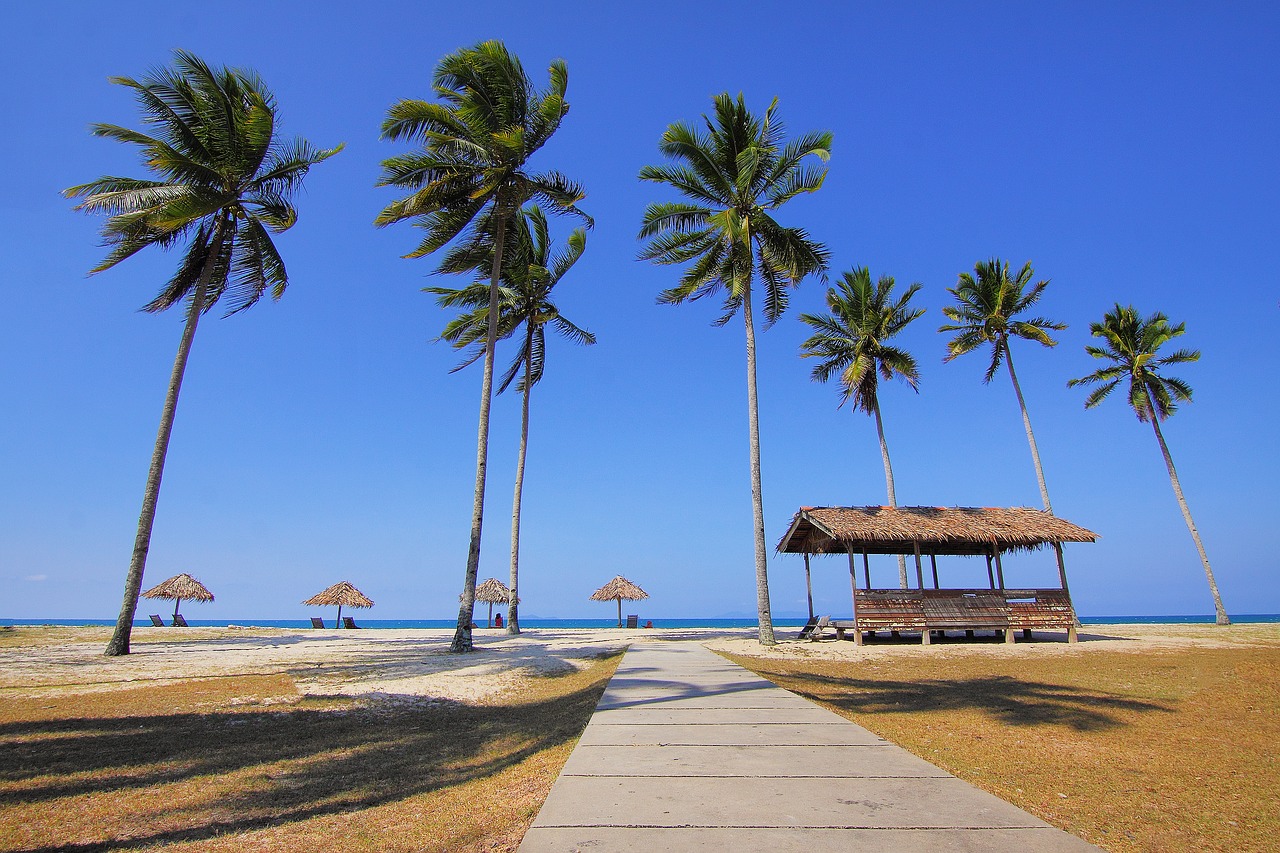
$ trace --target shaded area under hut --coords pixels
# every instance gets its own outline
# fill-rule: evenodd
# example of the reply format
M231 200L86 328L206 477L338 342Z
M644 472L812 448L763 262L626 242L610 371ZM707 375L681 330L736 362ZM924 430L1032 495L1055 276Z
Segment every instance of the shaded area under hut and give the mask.
M169 578L158 585L142 593L142 598L157 599L168 599L176 601L172 618L174 627L186 627L185 619L179 613L180 602L185 599L201 602L211 602L215 600L213 594L199 581L186 572Z
M1095 542L1097 534L1043 511L1028 508L867 506L863 507L804 507L796 514L778 546L778 553L803 554L809 601L810 625L814 624L810 563L811 555L848 554L854 619L829 621L841 639L851 629L858 644L878 631L921 633L922 643L929 644L935 631L964 630L970 636L980 628L1004 633L1006 642L1014 642L1015 630L1067 630L1068 640L1075 643L1077 621L1067 582L1061 547L1067 542ZM1061 586L1055 589L1007 588L1001 557L1002 553L1037 550L1049 545L1055 550ZM940 588L937 556L985 556L990 589ZM869 559L869 554L914 555L916 570L916 589L876 589L871 586ZM923 556L929 556L933 587L925 587ZM860 554L864 585L859 589L858 565Z

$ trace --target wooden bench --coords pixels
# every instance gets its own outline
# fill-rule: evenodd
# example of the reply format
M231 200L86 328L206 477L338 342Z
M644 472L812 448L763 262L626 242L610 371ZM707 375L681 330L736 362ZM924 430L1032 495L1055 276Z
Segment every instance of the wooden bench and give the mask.
M1005 590L1005 598L1009 613L1009 627L1014 630L1022 629L1026 636L1033 630L1067 630L1069 642L1077 642L1076 615L1067 592L1060 589Z
M1015 631L1021 629L1029 638L1031 630L1067 630L1069 642L1077 642L1075 613L1067 591L1059 589L1031 590L949 589L911 590L860 590L855 594L856 612L854 620L831 620L830 624L841 640L849 630L855 633L854 641L861 645L864 633L883 631L920 631L922 644L931 644L933 631L964 630L971 636L975 630L990 630L1003 633L1006 642L1014 642Z

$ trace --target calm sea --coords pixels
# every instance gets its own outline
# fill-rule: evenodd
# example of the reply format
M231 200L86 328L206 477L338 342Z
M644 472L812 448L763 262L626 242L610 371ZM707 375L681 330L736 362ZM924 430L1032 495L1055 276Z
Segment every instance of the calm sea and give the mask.
M1182 615L1178 616L1128 616L1080 617L1084 624L1210 624L1215 621L1213 615ZM752 628L757 624L755 619L652 619L654 628ZM287 628L310 628L310 620L273 620L253 619L231 620L203 620L188 617L189 626L225 627L230 625ZM363 629L453 628L457 620L390 620L366 619L356 616L357 624ZM521 619L522 628L608 628L617 626L616 619L535 619ZM0 619L0 626L27 625L79 626L106 626L115 624L113 619L22 618L18 619ZM1235 623L1280 623L1280 614L1241 614L1230 616ZM790 628L801 627L806 623L804 618L775 618L775 627ZM150 627L144 618L136 622L137 627ZM483 626L486 619L478 618L477 624ZM326 624L332 626L332 619L326 616Z

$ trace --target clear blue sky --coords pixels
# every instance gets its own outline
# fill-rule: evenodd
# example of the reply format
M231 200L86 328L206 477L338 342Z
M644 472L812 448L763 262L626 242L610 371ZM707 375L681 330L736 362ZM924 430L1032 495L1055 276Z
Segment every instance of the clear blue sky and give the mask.
M88 134L91 121L139 125L133 101L108 75L140 76L184 47L213 63L254 67L277 94L286 134L348 149L310 173L297 227L279 239L292 283L282 302L200 325L181 398L144 584L187 570L214 588L218 601L189 611L200 618L303 618L302 598L347 578L378 602L370 618L446 618L455 614L468 544L479 370L448 375L456 355L434 339L448 317L424 293L432 262L399 258L417 242L411 227L375 230L370 222L394 194L374 187L381 160L403 149L377 138L386 107L402 97L427 97L438 57L486 38L502 38L539 81L555 56L569 64L571 115L537 161L580 180L597 223L584 258L557 294L564 313L599 336L593 349L552 341L547 376L534 394L522 561L526 615L608 617L588 593L617 573L648 589L646 617L754 614L742 323L712 329L718 304L655 305L677 272L635 261L642 208L668 194L635 180L668 123L706 113L715 92L741 92L760 110L775 96L792 130L831 129L835 140L826 186L782 215L830 246L834 273L859 265L925 286L918 299L929 311L901 339L922 362L921 394L892 385L881 396L902 504L1037 506L1040 497L1008 376L982 386L982 354L943 365L945 289L978 260L997 254L1051 279L1042 313L1071 325L1053 351L1023 344L1014 350L1057 512L1101 534L1100 543L1067 549L1077 609L1094 615L1211 613L1211 598L1152 435L1117 398L1090 412L1065 381L1093 370L1086 327L1117 301L1188 322L1184 343L1205 355L1177 372L1197 393L1165 430L1230 613L1280 612L1276 524L1277 320L1280 7L1267 3L750 4L732 3L537 4L299 3L5 3L0 194L0 394L0 617L109 617L117 611L164 390L181 329L181 315L138 313L172 271L178 256L150 251L90 280L84 273L100 259L96 220L73 211L58 191L107 173L142 174L131 150ZM822 308L824 286L809 280L796 293L790 313L760 339L760 385L767 540L775 544L799 505L880 504L886 495L872 420L837 404L836 387L811 384L797 314ZM506 575L519 400L511 393L496 400L481 577ZM799 558L774 557L770 569L775 614L805 610ZM839 560L817 562L816 595L822 612L847 611L847 575ZM1051 556L1010 559L1011 583L1051 582ZM969 579L978 565L943 560L944 581ZM888 584L896 568L887 557L872 571Z

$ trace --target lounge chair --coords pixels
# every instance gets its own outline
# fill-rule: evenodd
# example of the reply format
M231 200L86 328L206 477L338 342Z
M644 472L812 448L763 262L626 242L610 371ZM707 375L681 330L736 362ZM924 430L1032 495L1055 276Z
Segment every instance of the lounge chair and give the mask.
M798 634L797 639L805 639L809 636L816 626L819 620L819 618L815 616L811 616Z
M638 626L638 615L628 615L626 619L626 628L631 629L636 629Z
M343 627L346 629L358 629L359 627L354 622L353 617L348 616L346 617L342 617Z
M189 627L185 619L185 617L180 614L174 614L172 626L185 628Z
M150 617L153 627L165 627L165 623L160 615L152 614Z
M814 642L819 640L823 632L829 625L831 616L822 616L816 623L809 635L809 641Z
M323 619L319 617L311 617L310 619L312 628L321 629L325 628L325 625Z

